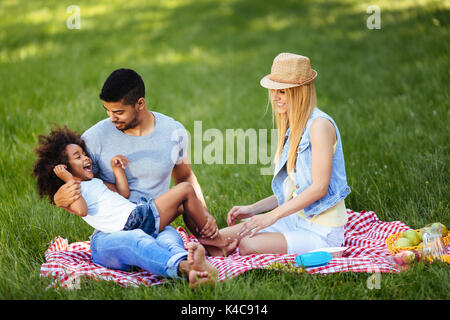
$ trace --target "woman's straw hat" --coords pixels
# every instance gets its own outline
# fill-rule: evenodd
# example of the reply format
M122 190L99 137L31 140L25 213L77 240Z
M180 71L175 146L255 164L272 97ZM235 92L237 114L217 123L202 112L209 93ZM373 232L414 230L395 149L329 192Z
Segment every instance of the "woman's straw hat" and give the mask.
M303 85L309 83L315 79L317 75L317 72L311 68L309 58L304 56L290 53L281 53L276 56L273 62L270 74L261 79L260 84L264 87L270 89L285 89Z

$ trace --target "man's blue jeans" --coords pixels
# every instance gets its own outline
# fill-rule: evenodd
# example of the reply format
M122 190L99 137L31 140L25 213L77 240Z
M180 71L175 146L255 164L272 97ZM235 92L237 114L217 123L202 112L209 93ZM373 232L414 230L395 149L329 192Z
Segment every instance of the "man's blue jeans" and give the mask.
M176 230L172 226L168 226L155 237L150 236L141 229L137 229L125 231L120 231L112 233L106 233L96 230L91 239L91 253L93 262L108 268L128 271L134 266L145 270L156 275L173 278L180 278L177 274L179 263L187 257L188 253L184 248L184 244L182 239Z

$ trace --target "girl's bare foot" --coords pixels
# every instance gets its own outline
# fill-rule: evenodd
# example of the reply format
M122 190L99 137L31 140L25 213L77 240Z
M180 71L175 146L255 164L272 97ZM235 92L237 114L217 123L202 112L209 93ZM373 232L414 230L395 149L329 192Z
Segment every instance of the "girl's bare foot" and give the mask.
M227 256L236 249L239 244L239 239L224 238L220 233L217 237L213 239L207 238L198 238L199 242L206 246L208 251L211 256Z
M188 275L189 283L190 288L192 289L196 287L200 284L206 283L210 283L209 278L209 273L206 271L202 271L204 272L199 271L191 270Z
M230 238L230 242L227 245L223 247L219 247L205 244L205 248L206 248L210 256L215 256L226 257L230 255L238 246L239 245L239 241L238 239L232 240Z
M194 271L198 271L202 273L205 272L207 273L206 278L207 280L201 282L215 283L217 276L217 269L210 263L206 260L205 253L205 248L200 243L192 242L187 243L188 254L187 261L191 266Z

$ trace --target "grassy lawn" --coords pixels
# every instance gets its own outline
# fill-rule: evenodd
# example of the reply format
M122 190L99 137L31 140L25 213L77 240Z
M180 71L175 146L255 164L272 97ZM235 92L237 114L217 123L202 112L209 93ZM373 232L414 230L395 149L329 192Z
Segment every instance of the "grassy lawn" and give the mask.
M269 72L273 58L280 52L292 52L309 56L319 75L316 81L318 106L336 120L342 135L348 180L353 192L346 199L346 206L356 211L373 210L384 221L401 220L413 229L438 220L450 227L448 183L449 179L450 47L450 5L445 1L376 0L372 1L348 0L283 0L271 1L249 0L222 0L114 1L37 1L3 0L0 4L0 231L0 299L450 299L450 267L441 263L430 266L418 265L400 274L383 274L380 290L369 290L366 285L368 274L345 273L322 276L282 274L254 270L213 288L203 288L192 292L186 282L174 281L153 287L125 288L106 282L83 282L81 291L46 290L47 281L38 277L48 243L59 234L71 242L87 240L93 230L80 219L38 198L31 170L35 158L33 152L39 134L48 132L54 122L81 132L106 116L97 95L109 72L120 67L134 68L146 82L148 107L181 121L190 133L194 133L194 121L202 121L203 131L214 127L224 134L226 129L272 129L272 118L267 106L267 91L259 86L259 80ZM233 205L253 203L271 194L271 176L259 174L262 164L192 164L208 204L220 227L226 226L226 214ZM378 5L381 10L381 29L369 30L366 25L368 5ZM67 7L74 4L81 8L81 29L67 29ZM179 218L174 225L183 225Z

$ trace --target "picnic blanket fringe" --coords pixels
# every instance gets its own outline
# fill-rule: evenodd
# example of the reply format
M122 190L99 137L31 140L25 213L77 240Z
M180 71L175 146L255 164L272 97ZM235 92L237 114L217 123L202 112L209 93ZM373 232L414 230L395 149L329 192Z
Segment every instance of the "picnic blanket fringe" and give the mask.
M395 267L385 244L385 240L389 235L411 229L406 225L399 221L386 222L380 221L374 211L365 211L357 212L347 209L348 221L345 227L345 241L343 246L347 247L341 258L334 258L325 266L313 268L307 268L306 272L313 274L325 274L341 272L395 273L401 271ZM42 264L40 273L41 277L49 277L53 282L46 288L65 288L70 289L79 288L81 278L96 280L113 281L124 287L150 286L162 283L169 280L142 270L129 272L109 269L92 262L89 241L77 242L69 244L67 239L58 236L50 243L48 248L45 252L45 258L46 262ZM237 248L229 257L213 257L207 256L207 260L218 269L218 281L226 281L252 269L263 269L276 262L286 265L294 262L295 255L281 254L255 254L247 256L241 256ZM176 228L185 244L191 241L198 241L193 235L189 235L182 227Z

